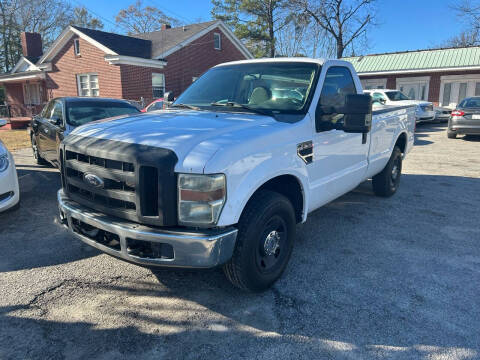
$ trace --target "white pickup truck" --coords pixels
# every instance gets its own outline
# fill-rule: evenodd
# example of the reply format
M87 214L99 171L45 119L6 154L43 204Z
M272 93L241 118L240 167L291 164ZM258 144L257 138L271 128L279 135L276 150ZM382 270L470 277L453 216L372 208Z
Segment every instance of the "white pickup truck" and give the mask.
M223 265L225 274L234 285L250 291L261 291L272 285L286 268L295 239L296 224L305 222L309 213L353 189L371 177L374 193L380 196L390 196L398 190L403 159L413 146L415 120L414 107L377 106L372 112L371 96L363 94L361 84L351 64L345 61L293 58L280 58L233 62L215 66L197 80L166 110L96 121L75 129L62 143L59 152L63 187L58 193L60 218L76 237L108 254L139 264L177 267L208 268Z

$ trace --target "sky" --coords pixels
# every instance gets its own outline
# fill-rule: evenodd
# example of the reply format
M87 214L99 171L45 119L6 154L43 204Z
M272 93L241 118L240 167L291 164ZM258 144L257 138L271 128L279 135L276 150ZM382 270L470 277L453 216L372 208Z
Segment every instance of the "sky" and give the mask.
M458 34L466 24L462 24L462 19L454 15L449 5L454 0L378 0L377 25L369 31L369 47L365 53L378 53L422 49L439 45L447 39ZM211 20L210 11L212 7L210 0L175 0L171 1L159 0L144 0L144 5L149 5L157 7L169 16L177 18L186 23L191 23ZM73 6L83 5L103 21L106 31L122 31L115 27L115 17L118 12L136 0L71 0Z

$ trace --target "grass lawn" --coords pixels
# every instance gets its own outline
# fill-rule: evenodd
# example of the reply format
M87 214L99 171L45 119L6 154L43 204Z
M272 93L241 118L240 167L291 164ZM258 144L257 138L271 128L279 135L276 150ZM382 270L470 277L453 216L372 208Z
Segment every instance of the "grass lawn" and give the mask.
M9 150L12 151L24 148L30 147L30 141L27 130L0 130L0 138Z

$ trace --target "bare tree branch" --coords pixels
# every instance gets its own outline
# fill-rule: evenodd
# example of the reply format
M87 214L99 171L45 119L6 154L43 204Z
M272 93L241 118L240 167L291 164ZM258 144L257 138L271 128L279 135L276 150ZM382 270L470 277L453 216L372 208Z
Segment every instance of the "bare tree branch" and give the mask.
M338 58L342 57L347 47L352 46L357 39L362 36L366 36L369 27L373 25L374 13L373 5L376 0L291 0L291 6L294 11L300 12L310 17L314 21L332 37L336 44L336 54Z

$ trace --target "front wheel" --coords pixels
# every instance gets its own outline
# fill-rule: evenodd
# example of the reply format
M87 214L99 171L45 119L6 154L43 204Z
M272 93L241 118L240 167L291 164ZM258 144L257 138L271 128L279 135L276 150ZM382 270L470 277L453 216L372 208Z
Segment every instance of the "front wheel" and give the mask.
M234 253L230 261L224 265L224 273L233 285L241 289L256 292L266 290L279 278L287 266L293 247L296 229L295 213L291 202L284 196L275 192L265 190L258 193L248 203L238 223L238 234Z
M34 135L32 135L31 138L32 149L33 155L35 162L39 165L47 165L47 161L42 158L39 152L37 143L36 139Z
M372 184L375 195L383 197L389 197L393 195L397 190L399 186L401 174L402 166L402 153L398 146L395 146L393 150L392 154L387 164L383 170L372 178Z

